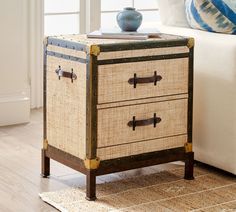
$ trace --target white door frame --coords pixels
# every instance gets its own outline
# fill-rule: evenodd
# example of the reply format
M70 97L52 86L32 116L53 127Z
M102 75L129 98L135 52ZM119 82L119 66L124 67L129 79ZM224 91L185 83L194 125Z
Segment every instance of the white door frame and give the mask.
M29 62L29 70L30 92L30 96L31 108L37 108L42 107L43 103L43 49L44 27L44 0L28 0L29 10L29 56L28 54Z
M101 25L101 1L99 0L81 0L81 2L86 2L85 5L85 10L84 10L86 14L85 15L85 24L86 28L85 32L88 33L99 29ZM83 34L83 31L82 32Z

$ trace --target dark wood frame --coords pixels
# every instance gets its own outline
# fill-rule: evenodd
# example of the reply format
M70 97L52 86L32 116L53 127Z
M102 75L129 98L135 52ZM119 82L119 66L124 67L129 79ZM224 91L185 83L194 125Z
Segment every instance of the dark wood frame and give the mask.
M151 56L140 58L110 59L112 60L97 60L97 55L90 52L84 45L73 42L65 41L58 39L48 38L45 46L44 69L44 147L42 150L42 176L47 178L50 174L50 159L55 160L86 175L86 199L91 200L96 200L96 176L117 172L133 169L181 160L185 161L185 169L184 178L188 180L194 179L193 175L194 155L192 148L192 124L193 90L193 42L192 38L186 38L182 37L175 40L171 40L158 42L137 42L126 44L117 44L113 45L105 44L99 46L100 51L104 52L151 48L155 48L179 46L189 46L189 53L155 56ZM86 133L86 156L88 160L95 160L97 157L96 153L97 143L97 107L97 66L103 64L122 63L138 61L147 61L151 60L180 58L189 57L189 69L188 106L188 118L187 122L188 127L187 140L188 140L187 147L183 147L159 151L124 157L108 160L101 161L98 168L94 169L90 169L85 166L84 160L76 157L52 146L48 145L47 141L46 116L46 101L47 103L46 84L47 54L54 56L59 56L51 52L47 53L46 49L49 42L50 45L55 45L80 51L85 51L87 54L87 58L82 60L79 58L72 58L76 61L87 63L87 85L86 110L87 114ZM65 59L72 59L67 55L58 55Z

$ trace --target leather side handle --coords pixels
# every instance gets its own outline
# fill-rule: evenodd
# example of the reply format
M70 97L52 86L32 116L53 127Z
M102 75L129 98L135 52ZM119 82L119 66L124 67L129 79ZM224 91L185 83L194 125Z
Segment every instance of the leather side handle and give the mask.
M73 74L73 69L71 69L71 72L67 72L61 69L61 66L59 66L58 69L55 70L55 72L58 76L59 81L61 77L70 78L72 83L73 83L73 81L77 79L77 76L74 72Z

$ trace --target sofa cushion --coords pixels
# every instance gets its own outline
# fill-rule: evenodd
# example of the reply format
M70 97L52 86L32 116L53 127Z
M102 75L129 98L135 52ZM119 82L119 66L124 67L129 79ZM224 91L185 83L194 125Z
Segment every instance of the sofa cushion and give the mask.
M192 28L204 30L212 32L227 33L232 34L236 34L236 1L232 0L186 0L185 5L186 5L186 9L187 19L189 23L189 24Z
M189 27L186 17L185 12L185 0L157 0L160 16L161 23L165 25L175 26L184 27Z

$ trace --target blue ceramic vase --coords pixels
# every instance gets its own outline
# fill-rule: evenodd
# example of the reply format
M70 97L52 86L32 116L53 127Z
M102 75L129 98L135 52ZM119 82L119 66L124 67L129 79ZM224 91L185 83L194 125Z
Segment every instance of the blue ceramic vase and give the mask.
M133 31L137 31L137 30L140 26L142 22L142 14L139 12L135 10L136 9L131 7L127 7L123 9L124 10L118 13L116 19L117 17L117 22L122 31L129 31L129 32Z

